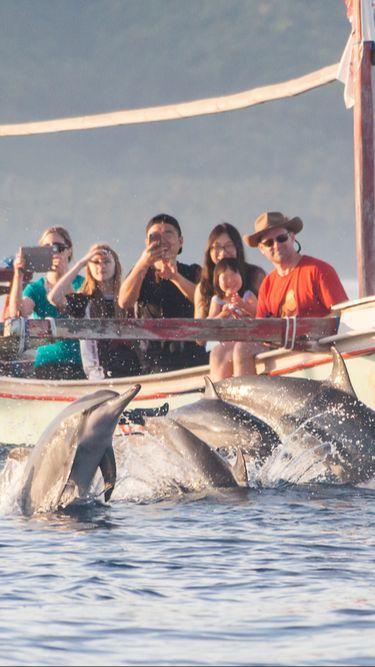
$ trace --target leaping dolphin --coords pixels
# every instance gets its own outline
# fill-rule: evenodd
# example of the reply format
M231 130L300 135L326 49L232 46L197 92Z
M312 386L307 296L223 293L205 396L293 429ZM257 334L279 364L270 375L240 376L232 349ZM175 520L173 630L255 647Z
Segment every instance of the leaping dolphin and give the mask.
M184 462L189 464L197 474L202 476L207 485L216 488L247 487L247 478L246 465L241 451L238 449L234 465L230 465L215 449L199 438L191 431L169 417L164 417L147 420L147 431L153 435L157 435L168 449L176 452L183 458Z
M76 400L59 414L46 429L29 455L21 484L21 490L19 503L23 513L29 516L38 512L47 512L66 507L75 501L86 497L98 467L101 469L105 485L105 501L109 500L116 481L116 465L112 445L112 437L122 411L140 390L141 384L135 384L123 395L111 390L100 390Z
M197 436L216 449L227 448L239 448L255 459L261 461L268 457L274 448L280 441L275 431L264 421L238 406L223 400L219 396L211 380L206 375L205 380L205 391L201 398L193 403L185 405L170 411L169 415L172 419L191 431Z
M336 348L332 348L333 365L330 377L324 381L285 377L245 376L220 381L215 385L219 396L248 410L256 416L266 421L277 433L283 443L283 448L278 450L285 460L295 461L296 453L306 452L306 465L312 469L320 463L319 471L326 470L328 481L356 484L370 480L375 475L375 412L356 398L344 361Z

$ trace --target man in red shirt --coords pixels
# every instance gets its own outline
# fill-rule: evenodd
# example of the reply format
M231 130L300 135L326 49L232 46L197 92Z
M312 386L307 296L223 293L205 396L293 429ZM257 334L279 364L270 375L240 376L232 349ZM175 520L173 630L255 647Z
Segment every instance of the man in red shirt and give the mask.
M349 299L334 267L323 261L306 255L300 255L300 245L296 239L296 235L303 229L303 222L299 217L289 218L279 212L264 212L255 220L255 233L244 235L244 242L252 247L258 247L264 256L272 262L274 269L263 281L259 290L256 317L284 317L289 316L312 317L321 317L329 314L332 305Z

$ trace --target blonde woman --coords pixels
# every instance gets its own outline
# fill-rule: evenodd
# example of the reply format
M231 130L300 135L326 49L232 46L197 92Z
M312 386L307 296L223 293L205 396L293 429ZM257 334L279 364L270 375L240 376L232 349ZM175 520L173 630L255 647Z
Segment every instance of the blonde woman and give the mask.
M118 318L132 316L134 313L121 309L118 305L118 298L121 282L121 265L117 254L107 243L95 243L90 249L61 279L50 292L48 297L50 302L65 316L80 318ZM100 340L102 341L81 341L81 348L82 360L86 375L91 379L99 379L103 377L118 377L139 374L140 370L136 348L133 344L123 341ZM78 292L73 292L72 286L76 277L85 266L85 276L83 284Z
M39 246L52 246L53 250L52 266L45 275L29 283L23 289L23 273L25 269L25 259L20 248L13 263L14 276L9 297L9 308L8 312L10 317L29 317L44 318L48 317L57 318L62 316L59 312L48 300L49 293L68 270L73 251L71 236L65 228L58 226L46 228L39 241ZM37 378L44 379L83 379L84 375L81 360L79 342L67 340L41 346L37 349L34 364L34 371ZM71 285L71 290L77 290L83 283L83 277L76 275Z

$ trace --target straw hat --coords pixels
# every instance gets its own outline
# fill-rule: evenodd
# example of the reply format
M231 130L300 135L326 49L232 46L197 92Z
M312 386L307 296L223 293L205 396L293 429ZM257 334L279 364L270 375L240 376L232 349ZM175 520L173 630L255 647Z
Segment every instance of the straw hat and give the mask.
M264 212L255 220L255 233L251 234L247 234L243 236L243 239L246 244L252 247L257 247L263 234L271 229L278 227L282 227L296 234L302 230L303 226L303 222L299 217L289 218L280 212Z

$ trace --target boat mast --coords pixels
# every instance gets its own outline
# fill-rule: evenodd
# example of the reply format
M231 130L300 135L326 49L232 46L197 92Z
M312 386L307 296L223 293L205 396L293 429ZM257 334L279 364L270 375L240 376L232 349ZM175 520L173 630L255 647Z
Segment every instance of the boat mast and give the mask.
M372 81L372 59L374 58L373 43L369 41L362 41L363 37L362 14L361 10L362 0L346 0L348 9L352 6L352 54L354 105L354 184L356 228L356 251L359 298L375 294L375 188L374 165L374 111Z

